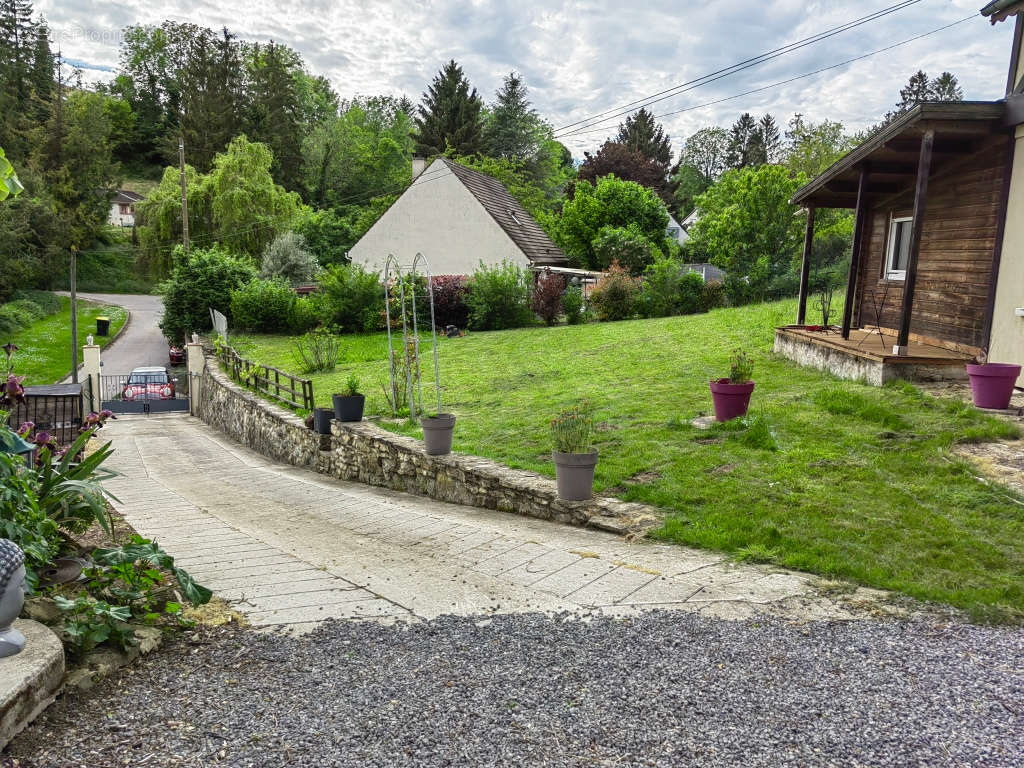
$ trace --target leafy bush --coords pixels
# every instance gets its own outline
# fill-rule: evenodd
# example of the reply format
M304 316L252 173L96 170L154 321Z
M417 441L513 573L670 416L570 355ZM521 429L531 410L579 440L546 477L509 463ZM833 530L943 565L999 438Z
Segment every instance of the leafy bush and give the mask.
M34 473L26 467L24 459L13 454L0 452L0 537L7 538L19 546L25 553L26 580L30 590L34 590L37 583L37 572L57 558L62 540L56 522L49 518L39 506L34 490Z
M533 316L529 305L530 287L526 273L517 265L504 260L500 265L488 266L482 262L470 279L467 300L470 310L469 327L475 330L498 330L525 326L532 324Z
M470 310L467 303L468 283L466 276L454 276L444 275L431 278L434 298L435 324L437 328L444 328L449 325L453 325L459 328L467 328Z
M627 227L604 226L600 229L592 244L598 269L606 269L612 262L617 262L634 274L639 275L658 258L662 256L661 252L643 233L636 224L631 224Z
M361 332L375 330L381 326L384 312L384 296L378 273L366 271L361 265L333 265L321 273L319 302L321 310L321 320L324 325L334 326L343 332Z
M13 334L27 327L44 316L43 309L37 304L28 300L15 300L0 306L0 333Z
M331 208L314 211L300 222L295 231L304 238L306 245L321 266L347 264L349 260L347 252L359 238L352 223L339 215Z
M643 317L664 317L681 313L681 291L683 278L682 265L674 259L664 257L657 259L645 269L644 276L637 302L637 309Z
M319 330L309 332L295 340L293 344L293 351L296 363L302 373L310 373L334 370L338 362L340 350L340 338L326 331Z
M231 323L231 293L256 277L255 269L245 261L232 255L218 245L205 249L194 250L186 257L180 248L176 250L176 262L169 278L158 286L157 290L164 296L164 315L159 325L169 341L181 343L191 332L211 330L212 326L209 310L213 308L225 314Z
M703 299L705 283L701 275L695 272L686 272L681 276L678 288L678 310L680 314L692 314L704 311Z
M293 284L311 281L319 270L319 265L315 257L307 247L303 236L294 232L288 232L278 235L267 247L262 256L261 278L279 278Z
M305 333L317 327L320 323L321 309L318 296L314 294L306 297L297 297L292 314L292 325L291 330L295 333Z
M60 311L62 306L60 297L49 291L25 289L14 292L13 300L27 300L38 306L42 312L42 317L50 316Z
M561 275L553 273L548 268L537 277L532 297L532 310L549 326L553 325L561 311L562 295L565 285L565 278Z
M231 314L235 327L250 331L268 333L285 332L293 327L297 296L289 284L283 278L265 279L255 278L231 293Z
M700 311L706 312L712 309L723 307L727 305L727 295L723 283L718 281L705 282L702 288L700 298Z
M583 319L583 296L582 289L578 286L574 285L570 285L566 290L562 296L562 309L565 315L568 324L573 325L581 323Z
M631 276L627 270L613 262L606 273L597 284L590 298L591 303L595 308L600 321L611 321L627 319L634 315L638 290L637 279Z

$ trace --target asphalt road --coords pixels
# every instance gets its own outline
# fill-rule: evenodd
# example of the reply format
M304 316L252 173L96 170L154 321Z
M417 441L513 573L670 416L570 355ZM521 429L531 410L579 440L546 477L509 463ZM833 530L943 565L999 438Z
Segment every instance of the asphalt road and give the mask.
M168 362L168 345L158 325L163 312L162 297L150 295L79 293L79 298L91 301L122 306L130 312L129 324L118 339L102 352L103 375L127 374L134 368L144 366L166 366Z

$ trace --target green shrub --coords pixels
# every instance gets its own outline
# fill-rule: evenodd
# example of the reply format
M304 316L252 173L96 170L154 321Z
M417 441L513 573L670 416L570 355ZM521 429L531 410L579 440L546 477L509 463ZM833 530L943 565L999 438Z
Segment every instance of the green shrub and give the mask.
M231 312L235 327L248 331L268 333L286 332L294 327L294 315L297 297L290 285L283 278L265 279L255 278L232 293Z
M597 284L590 298L591 304L595 307L599 321L611 321L627 319L634 315L638 290L637 279L631 276L626 269L613 262L605 275Z
M333 371L336 367L340 353L340 341L338 337L326 331L320 330L309 332L293 341L293 352L295 361L301 372L307 374L328 371Z
M212 327L210 308L221 311L232 324L231 307L232 293L256 277L256 271L248 262L230 254L218 244L206 249L194 250L186 257L179 247L175 253L175 264L168 279L159 285L157 290L164 296L164 314L160 324L161 330L170 341L180 343L193 332L209 331Z
M530 306L530 286L526 273L517 265L504 260L500 265L488 266L482 262L469 280L469 293L465 301L470 308L469 327L475 330L498 330L532 325L533 315Z
M37 320L45 316L42 308L30 300L15 300L0 306L0 333L13 334L29 326Z
M344 332L361 332L374 330L382 327L384 311L384 296L378 273L366 271L361 265L333 265L322 272L320 278L320 296L318 300L321 312L321 320L324 325L335 327Z
M13 300L27 300L35 304L41 309L43 318L60 312L62 306L60 297L49 291L24 289L15 292L13 296Z
M683 278L682 265L673 258L662 257L657 259L644 270L644 276L637 301L637 309L643 317L662 317L680 314L681 290Z
M705 312L716 308L725 307L727 304L727 296L723 282L719 281L705 282L702 288L700 298L700 311Z
M318 298L315 294L305 297L298 297L292 311L292 325L291 330L295 333L305 333L317 327L320 322L321 309Z
M663 256L661 251L647 238L636 224L632 224L628 227L603 226L591 244L600 268L606 268L616 261L635 275L642 274L647 267Z
M680 278L678 289L678 314L692 314L704 311L702 299L705 287L705 283L701 275L695 272L686 272Z
M581 323L583 319L583 298L582 289L578 286L574 285L570 285L562 296L562 309L565 315L568 324L573 325Z

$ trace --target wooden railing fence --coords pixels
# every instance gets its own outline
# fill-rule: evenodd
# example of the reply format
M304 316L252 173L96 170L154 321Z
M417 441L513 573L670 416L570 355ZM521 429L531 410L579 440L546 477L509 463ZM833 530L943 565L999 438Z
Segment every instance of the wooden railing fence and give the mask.
M310 410L314 409L313 385L311 380L299 378L275 367L256 363L240 356L234 348L225 345L219 349L218 354L226 372L232 380L263 395L295 408Z

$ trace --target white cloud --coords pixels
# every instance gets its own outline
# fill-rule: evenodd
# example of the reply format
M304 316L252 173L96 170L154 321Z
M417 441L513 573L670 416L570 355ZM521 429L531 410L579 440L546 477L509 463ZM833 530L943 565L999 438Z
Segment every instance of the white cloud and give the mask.
M254 0L170 0L159 5L78 0L39 0L35 9L45 15L65 56L100 67L116 67L121 30L127 24L187 21L216 28L225 26L244 39L282 42L300 51L312 71L328 76L339 94L404 93L417 100L436 71L451 57L459 61L484 98L489 100L509 69L523 73L537 110L556 127L602 112L890 5L891 0L875 0L868 6L829 0L727 0L620 2L613 0L569 0L559 3L530 0ZM957 74L968 99L990 99L1002 96L1012 29L1008 23L993 27L977 13L981 0L926 0L921 3L767 63L656 104L655 114L680 110L770 84L880 48L968 16L974 18L951 29L879 55L787 85L665 118L666 127L677 141L708 123L727 125L741 112L773 113L782 124L797 110L814 120L838 118L854 130L873 124L895 101L908 76L921 67L934 76L945 69ZM605 130L565 138L575 155L597 146L616 129L614 119ZM97 69L85 77L110 77Z

